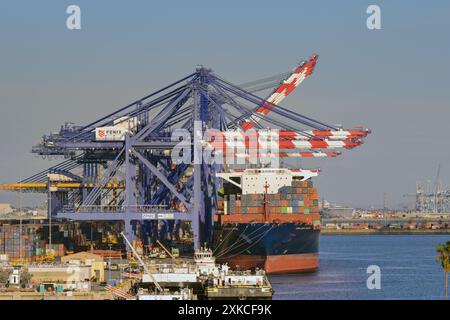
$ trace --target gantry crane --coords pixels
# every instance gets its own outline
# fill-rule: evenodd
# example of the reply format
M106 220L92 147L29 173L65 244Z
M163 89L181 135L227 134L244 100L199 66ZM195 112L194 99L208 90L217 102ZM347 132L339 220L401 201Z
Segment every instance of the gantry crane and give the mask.
M280 102L314 72L318 57L315 53L306 61L302 61L293 71L238 86L224 79L208 68L199 67L192 73L169 85L139 99L81 127L68 122L59 132L43 137L42 142L32 148L32 152L45 157L65 157L63 162L15 184L1 185L0 189L44 192L48 194L49 214L52 218L91 221L95 220L112 221L125 221L125 236L132 241L135 237L133 222L147 225L147 233L152 236L157 234L156 221L166 221L166 227L169 231L177 226L178 221L190 221L195 249L199 248L201 243L210 242L212 238L214 215L218 206L218 191L223 183L218 174L243 165L232 161L237 159L248 160L277 158L334 157L340 155L340 150L358 147L371 130L360 128L346 130L308 117L290 108L281 106ZM275 88L266 99L259 97L258 91ZM301 169L304 174L311 176L313 171Z

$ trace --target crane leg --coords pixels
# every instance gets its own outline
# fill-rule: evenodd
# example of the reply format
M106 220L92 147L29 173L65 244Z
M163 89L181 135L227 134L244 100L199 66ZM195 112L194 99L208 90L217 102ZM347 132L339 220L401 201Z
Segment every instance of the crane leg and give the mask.
M131 244L135 240L135 236L132 223L132 220L130 220L126 219L124 222L125 235L130 242ZM127 254L131 254L131 249L125 243L126 251L127 249Z

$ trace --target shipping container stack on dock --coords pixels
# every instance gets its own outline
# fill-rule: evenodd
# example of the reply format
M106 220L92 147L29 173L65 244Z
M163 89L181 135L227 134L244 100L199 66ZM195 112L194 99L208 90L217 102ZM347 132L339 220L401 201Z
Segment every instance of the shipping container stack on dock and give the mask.
M0 226L0 254L7 255L9 259L29 258L30 259L37 255L35 254L40 251L39 242L39 236L37 233L35 228L27 227L22 227L22 237L20 237L21 232L19 226Z
M50 246L46 240L42 240L43 232L42 234L43 226L35 225L25 225L21 227L20 225L4 225L0 227L0 254L6 255L10 261L17 261L21 260L26 261L36 261L51 251L57 257L65 255L65 249L64 244L55 243Z
M50 241L49 226L40 224L24 224L21 226L15 220L12 224L4 224L0 226L0 254L7 256L10 261L38 261L50 254L55 257L60 257L65 255L67 251L83 251L89 249L91 244L100 252L114 253L113 257L121 256L121 245L112 245L113 249L119 247L119 250L104 250L112 247L107 243L110 239L105 235L107 234L103 225L93 226L89 223L69 222L62 222L52 225L52 243L50 246Z

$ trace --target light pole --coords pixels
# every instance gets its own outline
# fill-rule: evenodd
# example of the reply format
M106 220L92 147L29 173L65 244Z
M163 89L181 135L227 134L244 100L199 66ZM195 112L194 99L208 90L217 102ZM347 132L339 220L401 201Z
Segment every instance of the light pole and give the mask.
M23 239L22 241L23 234L22 217L21 215L20 217L20 224L19 243L19 251L20 263L22 263L23 257L22 248L23 250Z
M51 252L52 248L52 207L51 209L52 203L52 196L51 191L52 193L51 180L49 175L48 180L48 210L49 228L49 252Z
M109 274L108 279L111 280L111 256L112 244L109 244L109 267L108 272Z
M22 216L22 191L23 190L19 189L19 209L20 221L19 240L19 253L20 263L22 263L23 255L22 251L23 245L23 235Z

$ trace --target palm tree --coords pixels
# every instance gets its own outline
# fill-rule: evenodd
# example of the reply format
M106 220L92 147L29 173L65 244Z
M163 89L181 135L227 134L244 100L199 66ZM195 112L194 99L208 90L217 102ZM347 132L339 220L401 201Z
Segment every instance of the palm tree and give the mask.
M450 241L445 242L447 243L439 244L436 248L436 250L438 254L437 259L438 262L440 262L444 271L445 281L445 300L449 299L448 298L448 272L450 272Z

